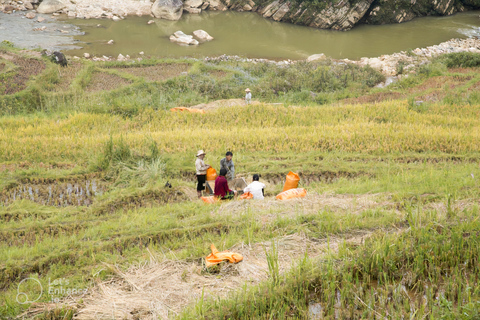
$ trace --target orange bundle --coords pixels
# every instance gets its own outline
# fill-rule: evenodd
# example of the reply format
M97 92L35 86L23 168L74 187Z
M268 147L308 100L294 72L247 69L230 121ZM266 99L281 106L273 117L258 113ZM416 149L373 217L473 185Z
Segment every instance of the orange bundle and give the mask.
M300 179L299 175L290 171L287 175L283 190L284 191L297 188L299 183Z
M253 199L253 194L250 192L245 192L247 193L243 193L239 198L240 199Z
M177 107L169 109L171 110L169 111L173 112L182 112L184 111L192 113L198 113L205 114L205 110L192 108L182 107Z
M297 189L292 189L279 193L276 197L276 199L281 200L286 200L296 198L300 198L305 197L307 193L305 189L301 188L295 188Z
M213 243L211 246L211 251L212 253L207 256L205 260L207 268L215 265L221 263L221 262L226 260L230 262L231 263L237 263L243 260L243 256L237 253L231 252L227 250L228 251L219 252L214 245Z
M215 180L217 177L217 173L215 169L211 167L207 169L206 178L207 181Z
M211 196L207 197L201 197L202 201L208 204L212 204L217 202L220 200L214 196Z

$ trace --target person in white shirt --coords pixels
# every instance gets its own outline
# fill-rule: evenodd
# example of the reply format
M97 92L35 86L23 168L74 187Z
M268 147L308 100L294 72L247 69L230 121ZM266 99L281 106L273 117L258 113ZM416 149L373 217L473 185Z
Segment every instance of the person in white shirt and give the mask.
M260 175L256 174L253 177L253 182L247 186L244 190L245 193L248 192L252 193L254 201L255 200L264 200L264 190L266 186L263 183L259 182L259 176Z
M207 169L210 168L210 165L205 164L204 159L206 153L202 150L199 150L196 156L197 158L195 162L196 172L198 184L197 185L197 194L199 199L202 195L202 191L205 190L206 174Z
M251 92L249 88L248 88L244 91L246 92L245 99L246 103L249 104L251 103L251 99L252 97Z

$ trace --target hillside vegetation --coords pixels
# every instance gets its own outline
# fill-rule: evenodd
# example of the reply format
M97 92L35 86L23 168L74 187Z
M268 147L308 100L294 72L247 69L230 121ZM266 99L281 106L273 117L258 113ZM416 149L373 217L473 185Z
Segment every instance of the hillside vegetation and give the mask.
M64 69L41 57L2 44L0 55L0 238L0 318L89 319L97 317L125 319L238 319L333 318L352 319L383 318L474 319L480 316L479 270L480 82L476 55L454 54L439 58L386 88L373 88L385 78L374 70L327 61L278 67L267 63L251 64L236 61L208 62L193 60L146 60L134 63L98 63L74 60ZM233 151L237 173L250 183L252 174L259 173L267 186L265 202L233 200L208 206L195 198L194 155L199 148L207 151L206 162L219 169L218 163L228 149ZM169 108L242 97L247 86L259 104L211 109L204 114L171 112ZM212 270L202 264L211 244L243 254L245 260L235 265L223 264ZM307 198L284 201L274 200L288 171L300 172L300 186L308 190ZM34 297L39 296L38 285L21 281L29 277L39 281L44 291L34 303L19 304L18 288ZM62 282L64 287L87 292L74 296L47 290Z

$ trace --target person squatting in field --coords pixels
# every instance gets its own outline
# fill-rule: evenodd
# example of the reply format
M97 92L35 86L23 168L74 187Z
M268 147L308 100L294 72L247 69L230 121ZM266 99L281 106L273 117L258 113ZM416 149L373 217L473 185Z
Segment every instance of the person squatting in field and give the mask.
M196 156L197 158L195 162L196 172L198 184L197 182L197 194L200 199L202 195L202 191L205 190L206 174L206 170L211 167L210 166L210 165L205 164L204 160L203 160L206 154L203 150L199 150Z
M226 153L226 157L221 159L220 162L220 170L223 169L225 169L227 173L226 175L226 179L229 181L235 179L235 169L234 164L232 159L233 157L233 153L229 151Z
M215 182L214 195L220 199L223 200L232 199L236 196L237 192L229 189L227 180L225 176L227 173L226 169L222 168L220 171L219 175L216 179Z
M253 196L254 201L255 200L264 200L264 190L266 186L263 183L259 182L259 175L254 173L253 178L253 182L249 184L245 189L244 187L244 193L250 192Z

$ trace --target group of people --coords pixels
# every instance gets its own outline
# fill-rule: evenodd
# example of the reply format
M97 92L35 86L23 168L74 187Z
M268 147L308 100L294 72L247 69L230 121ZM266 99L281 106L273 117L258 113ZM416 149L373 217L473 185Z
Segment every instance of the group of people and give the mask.
M220 171L218 176L215 180L214 195L222 200L232 199L237 196L237 191L233 190L229 190L228 182L235 179L235 167L232 159L233 157L233 153L229 151L225 154L225 158L220 159ZM207 170L212 166L205 164L204 159L206 154L202 149L197 152L195 164L197 179L197 192L199 199L202 195L202 193L205 188ZM265 184L259 182L259 175L255 174L253 177L253 182L244 188L243 192L249 192L253 195L253 199L260 200L264 200L264 194Z

